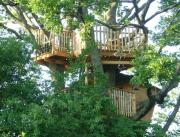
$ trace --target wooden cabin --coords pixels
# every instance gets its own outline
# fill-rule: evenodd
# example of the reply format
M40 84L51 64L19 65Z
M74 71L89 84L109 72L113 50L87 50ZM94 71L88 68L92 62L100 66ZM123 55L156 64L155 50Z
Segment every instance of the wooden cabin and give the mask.
M104 71L109 77L109 84L111 85L110 94L117 109L117 113L123 115L130 117L134 115L138 110L142 102L147 99L147 96L144 88L142 87L134 88L130 83L130 77L120 73L120 70L129 69L127 68L132 67L131 62L134 56L133 55L134 51L139 49L143 40L143 35L141 31L135 28L131 27L127 27L120 31L114 31L102 25L98 24L94 27L94 36L95 40L98 45L98 48L100 53ZM80 55L83 49L85 49L85 45L80 36L80 31L63 31L59 34L51 33L49 38L44 34L42 30L38 30L34 33L36 39L39 46L36 51L36 55L35 59L38 64L49 66L49 64L55 64L62 72L68 65L68 58L69 54L76 58ZM153 110L147 114L143 119L146 120L151 120Z

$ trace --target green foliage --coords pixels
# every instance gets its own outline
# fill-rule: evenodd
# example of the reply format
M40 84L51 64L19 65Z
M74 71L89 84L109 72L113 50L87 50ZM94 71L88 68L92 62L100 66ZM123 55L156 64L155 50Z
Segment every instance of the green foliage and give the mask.
M167 16L161 18L161 22L159 22L158 28L160 32L154 34L154 38L155 42L156 42L160 45L165 46L167 45L172 46L179 45L180 41L179 39L180 35L179 33L180 27L180 19L179 15L180 17L180 12L178 11L174 11L174 12Z
M149 136L154 137L165 137L164 133L160 129L162 128L153 125L152 127L152 131L148 133L146 129L151 126L151 125L145 122L136 122L124 117L113 115L112 110L109 106L109 98L104 98L95 92L91 86L90 89L86 88L87 92L84 88L81 92L80 90L67 93L59 93L52 96L49 99L43 106L36 106L32 108L30 117L28 118L32 120L32 128L31 132L26 132L26 136L42 136L46 137L50 136L57 137L59 136L64 137L80 137L84 136L89 137L137 137Z
M31 121L30 127L23 130L27 137L31 137L32 136L37 137L41 136L46 137L52 136L53 137L83 137L81 136L90 137L137 137L150 136L151 134L155 137L160 137L164 135L163 133L160 133L160 129L156 127L155 129L152 125L152 132L148 134L146 129L151 126L148 122L144 122L140 121L139 122L133 121L128 118L121 116L116 115L114 106L113 106L109 97L102 94L102 91L107 91L107 82L106 77L102 74L98 72L94 72L87 74L83 72L85 71L79 72L86 66L81 62L87 57L81 57L77 59L77 62L72 62L71 66L68 71L60 75L56 72L54 76L55 80L54 82L55 90L55 94L49 95L47 100L41 105L33 104L28 111L27 121ZM62 82L69 75L67 74L71 74L71 78L72 82L70 83L68 88L61 90L60 85L63 86ZM88 85L84 82L84 78L89 75L96 76L96 83ZM81 55L86 55L86 51Z
M56 74L56 79L54 82L54 93L45 98L37 86L37 81L34 66L30 60L29 48L26 48L22 43L15 40L10 41L5 39L5 42L2 44L0 52L0 61L2 68L0 68L0 90L1 97L2 95L0 117L0 132L4 136L16 136L20 135L30 137L50 137L48 136L56 137L60 136L69 137L112 137L134 137L149 136L160 137L165 136L161 131L161 129L155 125L148 124L150 123L133 121L129 119L115 114L115 109L109 98L103 94L108 88L106 81L106 76L97 71L87 74L84 73L85 63L87 51L78 58L69 70L63 74ZM67 26L73 29L79 28L84 29L84 38L89 38L91 32L91 28L96 14L101 14L109 5L109 1L101 0L60 0L62 1L50 0L47 1L43 0L16 0L23 7L35 13L37 13L42 23L45 24L48 29L50 28L56 31L62 29L64 22L61 20L66 18ZM176 60L172 57L160 54L153 49L149 49L141 53L137 53L137 57L133 62L136 69L136 76L133 80L135 84L140 84L144 83L148 85L150 79L157 80L163 84L167 81L172 78L175 68ZM86 85L84 79L88 76L95 77L96 84L91 85ZM70 75L74 80L66 90L61 90L65 84L65 80ZM78 12L88 8L90 12L82 17ZM147 127L151 128L149 132L147 132ZM127 23L129 20L123 20Z
M138 85L143 84L146 86L148 86L150 85L150 81L156 82L160 82L161 86L162 85L166 84L169 80L171 80L174 75L174 73L176 69L177 60L175 56L170 56L162 54L161 54L156 50L152 47L150 47L145 50L146 51L137 52L136 57L133 61L133 65L135 69L135 77L132 78L131 82Z
M112 136L117 137L139 137L143 136L147 133L146 129L151 125L145 122L139 122L133 121L127 118L115 115L113 107L110 102L109 98L102 95L99 91L100 86L88 86L82 85L78 82L74 82L76 83L71 86L71 88L64 93L57 93L49 97L47 101L41 106L36 106L38 105L33 106L30 112L29 118L32 122L32 127L31 125L32 130L25 132L27 136L42 136L46 137L50 136L59 137L57 136L66 137L80 137L84 136L89 137L108 137ZM159 134L160 129L153 132L154 137L160 137L165 134Z
M13 39L3 39L2 45L0 47L0 53L2 53L0 58L1 68L1 72L5 74L1 79L1 96L2 98L0 104L1 105L0 120L1 125L0 132L3 137L17 136L19 135L27 137L50 137L48 136L57 137L80 137L84 136L89 137L108 137L112 136L117 137L140 137L146 135L146 130L150 125L144 122L137 122L121 116L117 116L115 113L115 109L112 105L109 97L102 95L102 91L107 91L106 77L97 71L91 75L97 75L97 83L93 85L86 85L84 81L86 74L82 74L79 79L71 83L66 91L62 90L56 90L54 94L49 94L47 98L42 95L42 91L39 90L36 83L37 81L35 74L36 70L30 60L30 54L27 54L29 49L24 46L25 43L20 42ZM78 70L84 68L84 64L80 63L81 65L77 62L68 72L73 72L71 78L76 77L79 72ZM66 77L66 73L54 82L58 82L57 83ZM57 89L58 89L60 85L56 83ZM19 79L14 79L15 75ZM11 58L9 56L11 52ZM85 58L82 57L80 60Z
M153 119L154 123L158 123L160 125L164 125L164 121L167 120L169 115L170 111L172 112L174 107L176 104L179 93L180 88L179 87L174 89L168 94L168 95L165 100L164 104L163 104L158 107L162 108L158 110L155 114L155 118ZM170 131L169 129L167 133L168 137L179 137L180 135L180 129L179 131L178 126L180 123L179 118L180 120L180 111L178 112L177 113L175 119L173 121L172 126L170 126Z
M51 0L46 1L38 0L30 0L32 1L24 0L15 0L23 6L27 7L36 14L37 12L40 18L43 23L48 28L54 28L52 29L56 31L62 28L65 21L66 20L63 21L61 20L66 19L67 26L71 28L71 29L75 29L80 27L80 23L82 23L82 18L85 20L83 21L86 22L92 22L94 17L96 14L100 14L105 10L106 10L109 5L109 0L105 1L103 0L85 0L81 1L77 0L61 0L63 1ZM81 8L83 9L83 10L88 8L91 12L90 14L83 15L83 17L80 16Z
M168 7L169 6L171 6L175 4L178 4L180 2L177 0L161 0L160 3L160 7L158 8L164 9Z
M84 91L85 93L84 94L79 92L80 91L74 91L70 93L61 93L53 95L49 100L45 103L43 108L40 107L36 108L38 110L32 111L34 116L30 118L35 122L35 124L33 128L34 128L34 134L30 135L31 136L58 136L60 135L65 137L70 136L104 136L100 134L103 134L105 131L104 127L105 125L103 119L103 115L101 115L102 104L100 103L104 100L97 100L100 98L96 95L92 96Z
M31 103L41 104L42 103L42 99L45 99L43 94L40 91L38 86L37 85L37 79L38 79L37 75L39 74L35 65L32 61L30 55L31 52L30 47L26 47L26 42L19 41L13 38L1 38L0 45L0 98L1 96L0 105L0 134L3 134L3 136L14 136L12 135L17 136L21 131L29 125L24 122L25 121L26 121L24 115L25 115L29 105Z

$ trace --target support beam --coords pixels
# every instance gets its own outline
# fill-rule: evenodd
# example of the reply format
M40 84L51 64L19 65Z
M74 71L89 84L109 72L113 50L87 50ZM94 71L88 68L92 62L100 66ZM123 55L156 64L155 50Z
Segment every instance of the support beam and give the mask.
M120 64L131 65L131 61L102 61L102 64L118 64L116 65Z
M45 59L44 60L44 61L52 64L55 64L64 65L68 63L65 61L53 59L47 58Z

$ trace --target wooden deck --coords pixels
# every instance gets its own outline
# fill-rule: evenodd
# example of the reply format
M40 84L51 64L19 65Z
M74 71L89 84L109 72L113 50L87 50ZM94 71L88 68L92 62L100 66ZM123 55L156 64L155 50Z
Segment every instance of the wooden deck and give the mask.
M112 64L116 64L123 63L127 64L130 59L133 58L133 52L139 48L142 42L143 36L142 32L139 30L134 29L136 28L130 27L126 28L120 31L114 31L104 26L100 25L96 25L94 28L94 38L97 44L102 58L102 62L105 64L111 63ZM57 34L51 32L49 37L48 37L44 34L42 30L37 30L34 34L36 39L39 46L36 51L36 60L37 62L41 62L46 59L54 56L58 56L63 58L67 58L69 54L76 57L82 53L82 50L86 48L86 46L80 36L80 32L76 31L71 32L69 31L62 31L61 33ZM125 59L126 57L126 60L122 60L123 58Z

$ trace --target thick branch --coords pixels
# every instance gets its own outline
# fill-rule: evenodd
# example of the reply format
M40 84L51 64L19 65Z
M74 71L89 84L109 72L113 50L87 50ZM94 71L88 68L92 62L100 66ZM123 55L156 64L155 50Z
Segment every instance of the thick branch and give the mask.
M24 15L22 10L19 6L15 6L15 7L19 14L19 18L21 25L22 23L25 28L29 33L31 37L31 38L35 39L34 35L33 34L31 28L33 27L29 25Z
M100 24L109 28L110 29L114 30L115 31L124 29L125 27L132 26L136 28L144 29L143 28L143 26L138 25L140 24L135 24L131 23L123 25L117 26L111 25L99 20L95 19L96 22Z
M14 30L8 27L1 23L0 24L1 27L9 32L13 33L18 39L22 39L21 35L20 35Z
M145 8L146 4L145 2L141 7L139 7L138 13L139 13ZM129 18L130 21L134 19L136 16L136 12L134 12ZM138 2L137 1L137 3L138 3ZM133 8L134 8L134 7L133 6Z
M132 1L130 0L122 0L119 2L126 3L132 3Z
M32 13L31 13L36 22L42 30L44 34L48 37L49 37L50 33L51 32L49 32L45 29L43 24L41 23L40 22L39 18L36 14Z
M164 132L168 131L168 130L176 115L180 107L180 94L178 98L178 99L173 111L168 118L165 125L164 124L163 130Z
M155 99L153 97L153 96L147 100L146 101L144 104L144 105L141 110L140 110L136 113L137 114L133 116L132 119L137 120L139 120L143 117L154 107L156 103L155 104Z
M139 16L139 9L137 3L137 1L135 0L133 0L133 4L135 9L135 15L139 24L141 24L141 20Z
M170 84L168 84L159 92L160 93L156 95L156 99L157 103L162 104L164 100L164 99L167 95L169 91L178 86L179 82L177 79L178 76L180 76L180 62L179 64L178 62L177 67L175 74L173 78L169 83Z
M7 6L8 5L4 5L4 3L1 3L4 8L5 9L7 14L16 21L20 24L27 30L28 30L28 31L33 39L34 39L34 35L32 33L30 28L32 27L27 23L27 21L25 17L24 17L23 13L19 7L17 6L19 5L14 5L13 9L14 7L14 10L16 10L18 14L19 12L19 17L16 17Z
M156 0L148 0L148 2L147 2L142 14L142 21L145 21L145 18L149 9L149 8L153 1L154 2Z
M28 22L29 27L34 30L34 29L38 29L38 26L36 25L35 24L32 20L32 16L29 11L28 13L27 13L23 11L24 19L25 17L27 24Z
M117 24L116 19L116 13L118 5L118 3L119 2L115 1L111 3L110 2L110 7L106 14L107 14L107 21L106 21L108 24L115 25Z
M2 2L4 1L0 0L0 4L2 4L8 6L15 6L19 4L17 3L15 3L11 1Z
M158 94L150 96L148 100L146 102L143 108L139 111L138 112L132 119L137 120L141 119L143 117L154 107L156 103L161 104L164 102L164 99L167 95L169 91L178 86L179 81L177 79L178 76L180 76L180 63L178 63L177 66L177 68L173 78L165 87L158 92Z
M15 16L10 10L7 6L8 5L4 5L2 2L2 5L6 11L6 13L16 21L20 23L21 24L22 24L20 19Z

